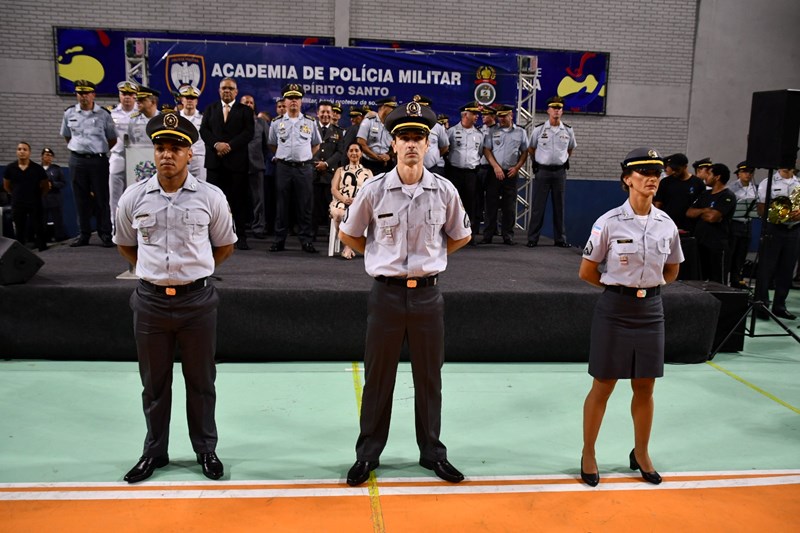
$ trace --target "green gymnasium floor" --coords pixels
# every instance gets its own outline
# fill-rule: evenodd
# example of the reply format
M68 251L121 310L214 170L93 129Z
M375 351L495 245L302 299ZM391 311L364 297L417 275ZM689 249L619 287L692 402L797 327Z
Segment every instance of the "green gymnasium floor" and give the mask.
M800 387L796 386L800 367L800 345L788 337L746 338L742 353L720 353L710 364L670 365L656 387L656 413L650 452L660 473L800 469ZM0 485L23 483L118 482L139 457L145 429L140 404L140 383L135 363L12 361L0 362ZM358 430L358 393L363 377L362 364L330 363L220 364L217 378L219 442L217 451L226 468L225 480L327 480L339 483L354 459L354 445ZM582 402L591 383L584 364L463 364L444 365L443 441L449 446L449 459L469 477L557 474L577 476L580 456ZM402 364L397 378L391 439L382 457L378 478L428 478L430 473L418 466L413 427L413 391L409 364ZM604 474L629 473L626 463L633 440L628 407L631 395L626 383L620 382L609 406L598 444L598 461ZM180 366L175 367L171 465L156 472L153 482L202 481L187 437ZM771 322L757 321L757 334L783 331ZM800 291L791 291L789 309L800 314ZM799 334L800 320L786 323Z

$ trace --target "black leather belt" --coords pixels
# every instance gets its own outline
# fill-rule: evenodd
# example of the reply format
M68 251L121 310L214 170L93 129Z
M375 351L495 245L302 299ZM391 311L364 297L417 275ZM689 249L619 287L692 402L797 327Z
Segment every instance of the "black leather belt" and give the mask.
M106 154L100 154L80 153L72 151L71 154L79 158L91 159L100 158L106 158Z
M168 296L182 295L196 291L205 288L208 284L207 282L208 278L202 278L188 284L175 286L165 286L157 285L145 280L140 279L140 284L144 287L156 293Z
M614 286L606 286L605 290L628 296L639 298L651 298L660 295L661 291L661 287L659 286L647 288L640 288L612 285Z
M565 168L565 165L547 165L539 164L538 167L545 170L552 171L556 171L561 170Z
M381 276L375 277L375 280L379 282L394 286L400 286L413 289L414 288L432 287L437 285L438 281L438 274L432 276L417 278L401 278Z
M311 160L299 162L294 161L290 161L278 159L277 161L282 164L287 166L294 167L301 167L312 164Z

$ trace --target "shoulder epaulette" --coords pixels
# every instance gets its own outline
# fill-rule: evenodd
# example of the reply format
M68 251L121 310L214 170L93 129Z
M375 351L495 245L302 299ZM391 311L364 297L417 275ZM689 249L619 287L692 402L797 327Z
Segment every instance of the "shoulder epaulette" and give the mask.
M541 126L542 126L547 122L542 122L537 124L533 127L535 128Z
M141 112L139 111L133 112L130 116L131 119L135 118L141 115Z
M566 123L562 123L564 122L561 123L567 128L572 128L572 126Z
M307 119L313 121L315 120L315 118L307 114L302 115Z
M102 106L103 108L104 109L110 112L111 112L114 110L115 106L113 105L108 105L106 106Z

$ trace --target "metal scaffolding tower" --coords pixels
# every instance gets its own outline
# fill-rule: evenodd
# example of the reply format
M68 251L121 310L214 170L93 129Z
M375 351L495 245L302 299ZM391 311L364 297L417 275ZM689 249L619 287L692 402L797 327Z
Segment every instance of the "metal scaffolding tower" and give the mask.
M518 56L518 81L517 85L518 91L516 109L516 124L525 129L529 139L533 131L536 100L536 92L540 89L538 79L539 73L537 56ZM528 227L533 193L532 172L532 161L529 157L524 166L520 169L518 182L516 212L516 228L524 230Z

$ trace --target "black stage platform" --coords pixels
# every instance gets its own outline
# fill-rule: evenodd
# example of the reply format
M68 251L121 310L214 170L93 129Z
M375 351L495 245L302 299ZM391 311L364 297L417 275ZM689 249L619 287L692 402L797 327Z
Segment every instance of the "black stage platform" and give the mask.
M466 248L451 256L448 268L439 278L446 302L446 356L448 361L537 362L587 361L591 314L600 291L577 279L581 249L560 249L543 239L538 248L497 244ZM237 252L218 269L216 285L221 295L218 333L218 356L223 361L279 361L360 360L363 349L367 295L372 281L363 270L363 257L352 260L302 253L296 240L290 238L286 252L266 254L269 241L249 240L253 250ZM136 281L115 279L127 266L115 249L102 249L95 235L91 246L79 248L57 245L40 254L46 265L24 285L0 286L0 356L8 358L135 360L131 313L127 302ZM719 300L704 291L676 282L663 290L666 316L666 358L673 362L702 362L710 351L720 308ZM317 242L318 248L327 250L326 242Z

